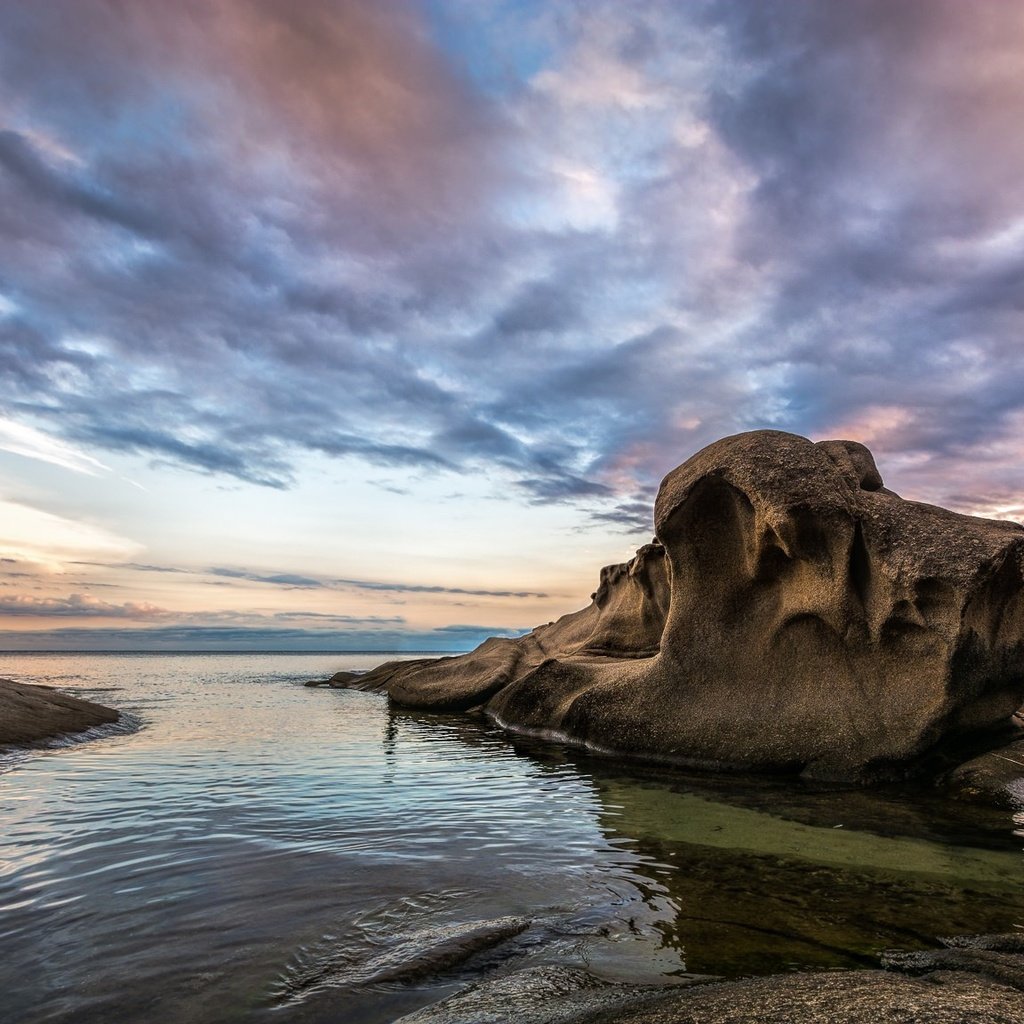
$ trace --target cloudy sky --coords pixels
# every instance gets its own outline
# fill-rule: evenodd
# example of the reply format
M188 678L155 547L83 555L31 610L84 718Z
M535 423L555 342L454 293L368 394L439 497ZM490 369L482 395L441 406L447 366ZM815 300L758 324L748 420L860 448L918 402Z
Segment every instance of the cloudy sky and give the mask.
M528 627L585 604L602 564L622 560L650 536L652 497L663 474L716 437L760 426L871 445L888 484L908 496L990 516L1024 517L1024 5L952 0L629 2L590 0L174 0L0 0L0 648L467 648L489 633Z

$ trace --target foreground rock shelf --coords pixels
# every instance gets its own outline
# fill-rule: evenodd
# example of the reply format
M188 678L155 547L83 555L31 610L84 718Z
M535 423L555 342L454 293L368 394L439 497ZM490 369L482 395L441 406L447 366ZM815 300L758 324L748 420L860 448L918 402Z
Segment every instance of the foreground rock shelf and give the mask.
M869 450L853 441L818 441L776 431L757 431L725 438L702 450L664 478L654 511L656 538L627 563L604 568L590 606L515 639L492 638L466 656L385 664L362 677L338 678L334 684L384 692L398 705L439 712L480 710L505 728L560 737L599 750L707 768L795 773L811 778L866 782L925 772L940 774L1022 737L1015 711L1024 703L1024 526L980 519L902 498L885 487ZM1005 787L990 758L954 779L953 787L973 794ZM1023 760L1017 747L1007 757Z
M887 970L791 974L722 983L686 983L658 988L608 983L577 969L553 967L533 968L485 982L400 1019L396 1024L497 1024L514 1019L519 1024L837 1024L876 1024L913 1022L917 1024L1018 1024L1024 1011L1024 958L1019 935L962 937L949 941L952 948L930 953L883 956Z

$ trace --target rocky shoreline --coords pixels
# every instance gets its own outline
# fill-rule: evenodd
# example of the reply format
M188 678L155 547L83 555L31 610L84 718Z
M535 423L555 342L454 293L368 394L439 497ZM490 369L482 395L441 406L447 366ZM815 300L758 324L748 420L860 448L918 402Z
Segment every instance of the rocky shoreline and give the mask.
M590 605L516 638L493 637L465 656L387 663L360 677L339 673L328 684L382 692L397 706L432 712L481 712L507 731L550 736L598 751L709 770L798 775L811 780L870 784L921 776L948 783L949 794L1007 804L1017 799L1005 786L1024 772L1024 744L1018 711L1024 703L1024 526L982 519L904 499L886 487L867 447L850 440L816 442L779 431L755 431L718 440L665 477L654 510L655 538L628 563L604 567Z
M885 969L784 974L731 981L691 978L663 986L642 986L605 982L581 969L561 966L538 966L483 982L402 1018L395 1024L500 1024L513 1019L519 1024L912 1024L1018 1024L1024 1012L1024 933L1007 935L967 936L944 940L947 948L917 953L889 953L880 958Z
M1024 994L1020 989L982 973L967 973L954 969L938 969L919 978L885 971L865 971L783 975L685 989L652 999L630 1010L617 1009L580 1018L580 1024L800 1024L890 1024L909 1022L916 1024L1016 1024L1024 1011Z
M928 779L946 796L1005 809L1018 808L1024 799L1024 731L1019 710L1024 700L1024 526L981 519L904 499L886 487L868 449L850 440L816 442L779 431L753 431L711 444L664 478L654 512L656 535L629 563L605 567L589 606L517 638L491 638L466 656L387 663L362 676L347 672L308 684L383 692L394 706L429 712L482 714L504 729L637 759L723 772L800 776L816 783L868 784ZM575 969L543 966L485 981L402 1019L402 1024L484 1024L514 1019L520 1024L1012 1024L1024 1020L1024 920L1020 933L938 939L932 951L883 953L877 968L781 974L738 980L694 978L663 988L612 984Z
M19 683L10 680L0 679L0 746L30 744L62 734L80 732L93 727L118 721L121 715L114 709L63 693L50 687Z

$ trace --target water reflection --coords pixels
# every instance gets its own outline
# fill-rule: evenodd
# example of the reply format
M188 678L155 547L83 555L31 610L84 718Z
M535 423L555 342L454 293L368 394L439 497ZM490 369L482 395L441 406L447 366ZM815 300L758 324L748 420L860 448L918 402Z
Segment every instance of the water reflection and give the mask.
M859 966L885 946L920 947L949 932L1007 930L1024 921L1020 842L1005 817L952 805L925 791L829 791L769 781L684 776L587 756L558 746L510 739L479 719L420 715L390 709L372 694L304 689L300 681L365 662L265 657L25 658L0 673L42 683L62 676L85 688L114 687L106 697L145 721L141 731L30 758L0 777L0 981L8 1014L21 1022L253 1020L374 1024L391 1020L485 976L546 964L582 965L605 977L643 981L690 972L740 975L797 967ZM482 920L529 918L528 928L443 969L402 973L402 957L431 957L417 946ZM282 1007L274 994L305 977L327 978L322 990ZM368 968L383 958L407 981L384 983Z
M662 770L586 755L562 746L517 738L510 742L516 753L555 775L567 765L590 784L599 802L598 821L606 842L636 855L637 872L645 873L658 899L643 897L649 909L657 905L663 914L655 923L664 948L677 952L687 971L735 976L792 969L874 966L882 949L932 947L939 935L1011 930L1024 924L1021 837L1007 813L949 801L922 785L866 790L805 785L790 780L719 777ZM441 729L470 746L488 745L494 737L485 722L394 711L390 714L415 729Z

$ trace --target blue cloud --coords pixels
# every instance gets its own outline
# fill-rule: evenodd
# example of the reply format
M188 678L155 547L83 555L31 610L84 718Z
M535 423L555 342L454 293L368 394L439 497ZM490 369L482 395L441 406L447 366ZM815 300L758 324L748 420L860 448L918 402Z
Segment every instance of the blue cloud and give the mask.
M309 454L420 473L486 474L513 501L574 504L597 511L590 526L647 530L641 507L663 473L716 436L763 425L816 434L855 427L886 457L899 458L903 482L934 501L964 495L964 477L981 493L1024 491L1024 467L1002 451L1024 422L1024 351L1018 343L1024 207L1023 100L1010 54L1024 42L1009 5L778 2L569 5L554 18L542 5L368 5L346 0L289 5L223 4L220 17L167 3L118 19L98 0L58 0L0 10L0 84L19 99L17 123L0 135L0 289L16 306L0 323L6 412L32 418L72 441L270 488L290 488Z
M351 629L272 628L235 626L186 626L179 625L150 628L67 628L38 631L0 630L0 651L46 650L61 651L274 651L399 652L429 652L454 653L470 650L491 635L518 635L525 630L498 627L460 626L440 630Z

